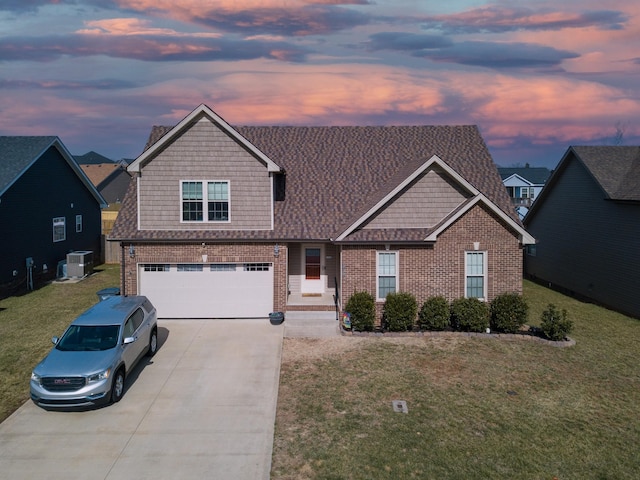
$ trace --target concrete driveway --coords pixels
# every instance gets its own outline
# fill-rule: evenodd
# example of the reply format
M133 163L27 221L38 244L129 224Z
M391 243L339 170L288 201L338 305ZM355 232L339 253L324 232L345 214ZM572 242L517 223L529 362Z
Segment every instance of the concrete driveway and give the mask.
M0 425L0 477L10 479L265 479L269 479L284 325L270 325L269 320L159 320L160 349L154 358L138 366L127 381L127 389L120 403L103 408L80 412L44 411L29 401Z

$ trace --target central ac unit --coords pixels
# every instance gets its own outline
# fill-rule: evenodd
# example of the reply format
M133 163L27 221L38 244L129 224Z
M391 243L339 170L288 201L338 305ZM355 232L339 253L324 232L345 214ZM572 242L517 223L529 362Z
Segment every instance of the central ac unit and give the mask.
M90 274L93 270L93 251L76 251L67 254L67 271L66 273L68 277L82 277Z

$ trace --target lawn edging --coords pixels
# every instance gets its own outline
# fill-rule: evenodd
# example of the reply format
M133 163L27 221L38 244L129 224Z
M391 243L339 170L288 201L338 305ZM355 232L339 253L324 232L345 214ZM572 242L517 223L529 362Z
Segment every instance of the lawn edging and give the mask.
M537 335L531 332L516 333L512 334L508 333L492 333L470 332L440 331L427 331L385 332L373 331L375 332L355 331L347 330L340 324L340 331L342 336L367 337L375 337L379 338L390 337L427 337L436 338L459 337L487 338L501 340L522 340L546 344L551 346L563 348L575 346L576 343L574 339L566 336L564 340L556 341L550 340Z

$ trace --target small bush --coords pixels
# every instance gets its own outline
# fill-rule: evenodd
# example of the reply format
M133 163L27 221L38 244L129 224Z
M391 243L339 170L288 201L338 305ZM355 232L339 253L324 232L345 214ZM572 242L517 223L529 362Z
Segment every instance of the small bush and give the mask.
M492 330L508 333L515 333L526 323L528 314L528 305L522 296L516 293L504 293L494 298L490 306L490 326Z
M451 305L451 324L454 330L477 332L484 332L489 325L489 308L487 304L475 298L460 298L453 301Z
M404 331L411 330L416 321L417 311L417 302L415 296L409 293L399 292L387 294L383 312L383 322L386 328L390 331Z
M549 339L555 341L564 340L566 336L570 333L573 327L573 323L567 317L567 311L564 309L560 310L553 304L549 304L546 310L543 311L541 318L541 329L544 335Z
M450 324L450 304L444 296L435 296L427 299L423 304L418 315L420 328L434 331L446 329Z
M353 293L347 303L345 309L346 312L350 313L351 323L352 329L358 331L373 331L376 315L375 304L375 300L371 294L364 291Z

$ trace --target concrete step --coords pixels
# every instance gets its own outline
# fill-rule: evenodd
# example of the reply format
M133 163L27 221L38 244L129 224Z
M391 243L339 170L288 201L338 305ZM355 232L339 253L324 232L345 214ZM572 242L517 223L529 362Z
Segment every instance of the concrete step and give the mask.
M297 311L290 311L285 313L285 319L284 323L285 329L284 333L285 337L310 338L331 337L340 335L335 313L336 312Z

